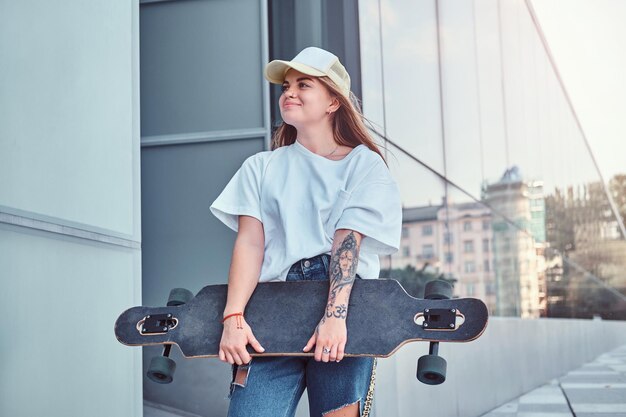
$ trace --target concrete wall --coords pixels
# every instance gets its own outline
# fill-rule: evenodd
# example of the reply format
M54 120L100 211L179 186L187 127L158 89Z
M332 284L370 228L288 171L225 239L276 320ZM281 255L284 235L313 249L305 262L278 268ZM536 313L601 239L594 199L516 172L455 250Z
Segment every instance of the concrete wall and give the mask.
M398 417L417 416L440 417L470 417L479 416L595 358L601 354L626 343L626 322L548 319L527 320L495 317L491 319L486 331L480 338L470 343L444 344L440 346L440 353L448 362L447 380L439 386L428 386L419 382L415 377L418 357L428 353L428 343L410 343L400 348L391 358L378 359L375 397L371 417ZM144 411L151 417L176 417L223 416L224 412L190 413L147 401ZM305 417L309 416L307 396L305 391L296 413L296 417ZM213 389L224 391L223 387Z
M139 17L137 0L50 1L0 1L0 192L0 312L4 325L0 346L2 377L0 381L0 416L142 416L142 361L140 349L131 349L118 343L112 330L117 315L127 307L141 304L141 264L139 92Z
M374 403L375 417L401 417L413 415L436 417L467 417L478 416L583 364L603 353L626 343L626 322L553 319L527 320L495 317L491 319L486 331L479 339L470 343L440 345L440 353L448 362L447 380L440 386L428 386L419 382L415 376L418 357L428 353L428 343L414 343L403 346L392 358L378 360L376 391Z

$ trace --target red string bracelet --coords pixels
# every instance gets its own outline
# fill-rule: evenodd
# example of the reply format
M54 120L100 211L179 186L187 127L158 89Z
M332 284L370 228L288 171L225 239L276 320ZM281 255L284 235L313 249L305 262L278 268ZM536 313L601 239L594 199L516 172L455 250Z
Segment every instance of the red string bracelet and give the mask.
M243 318L243 312L238 312L240 313L236 313L230 314L228 315L223 318L222 323L224 323L228 318L232 317L237 316L237 329L243 329L241 319L242 316Z

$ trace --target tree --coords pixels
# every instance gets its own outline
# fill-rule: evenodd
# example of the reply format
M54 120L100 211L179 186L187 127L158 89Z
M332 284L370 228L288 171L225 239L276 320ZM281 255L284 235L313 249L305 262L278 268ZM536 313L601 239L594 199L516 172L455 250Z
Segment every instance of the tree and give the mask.
M561 279L548 283L548 298L562 299L548 306L549 316L574 317L591 317L598 314L605 318L622 319L626 316L626 306L623 298L603 287L598 279L624 293L626 282L623 273L625 263L623 254L624 240L616 240L610 231L617 223L604 187L600 181L577 186L570 186L564 191L557 188L552 195L546 196L546 222L547 240L552 251L546 252L549 261L552 257L550 253L563 258L563 273ZM614 176L609 182L608 188L622 221L626 220L626 173Z
M622 220L623 224L626 224L626 174L616 174L609 182L609 190L616 206L619 214Z

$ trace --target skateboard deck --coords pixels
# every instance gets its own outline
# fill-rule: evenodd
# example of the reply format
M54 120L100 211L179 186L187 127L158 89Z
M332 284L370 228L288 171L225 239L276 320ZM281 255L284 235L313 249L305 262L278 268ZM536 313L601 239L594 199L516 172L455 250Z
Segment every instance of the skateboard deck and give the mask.
M488 319L487 307L479 299L420 299L410 296L395 279L376 279L372 280L356 280L352 289L348 307L346 356L365 356L388 357L405 343L416 341L441 342L469 342L479 337L485 330ZM205 286L193 299L182 305L163 307L133 307L122 313L115 323L115 335L122 344L133 346L160 345L178 345L184 357L217 357L223 328L221 321L226 301L227 285ZM314 349L308 353L301 352L325 312L329 288L329 281L259 282L244 311L246 321L265 350L261 355L248 346L251 356L312 356Z

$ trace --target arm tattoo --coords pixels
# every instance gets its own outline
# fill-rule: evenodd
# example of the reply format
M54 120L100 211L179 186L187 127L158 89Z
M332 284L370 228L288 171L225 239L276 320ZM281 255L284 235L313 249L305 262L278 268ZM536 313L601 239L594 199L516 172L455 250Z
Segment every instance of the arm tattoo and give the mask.
M344 239L341 244L332 255L330 263L330 285L328 303L326 307L326 313L322 320L322 324L328 316L346 320L347 314L349 296L355 279L358 262L358 247L356 238L354 232L350 232ZM339 305L335 305L337 298L344 291L346 302Z
M347 306L346 304L342 304L340 305L335 307L335 311L333 312L327 305L327 308L326 317L331 318L329 317L334 317L338 318L345 319L347 315Z

